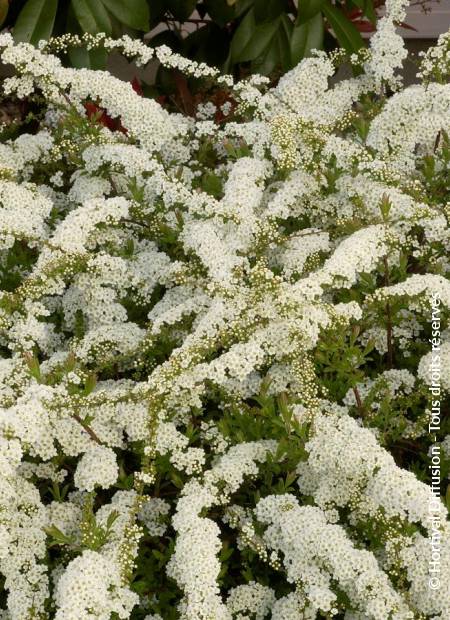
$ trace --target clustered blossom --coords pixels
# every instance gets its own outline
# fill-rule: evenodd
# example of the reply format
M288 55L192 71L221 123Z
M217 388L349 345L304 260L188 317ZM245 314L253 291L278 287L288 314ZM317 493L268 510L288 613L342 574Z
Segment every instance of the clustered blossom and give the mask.
M448 34L422 59L422 84L403 89L398 74L406 54L395 25L404 18L405 1L389 0L370 47L354 60L361 69L354 77L329 86L340 56L314 53L272 86L258 75L238 83L203 64L183 59L164 46L153 49L126 36L119 39L72 35L33 47L0 34L0 58L12 68L3 85L6 95L35 98L43 108L34 133L5 139L0 146L0 566L4 620L113 620L300 620L337 617L347 620L447 620L450 616L450 532L445 505L438 498L441 588L432 592L428 586L429 539L437 527L429 518L430 488L420 479L432 446L428 431L432 374L431 300L439 299L438 319L442 411L448 406L450 367L450 207L448 189L450 89L444 78L448 69ZM81 44L118 51L142 66L153 60L225 90L231 99L220 108L234 120L216 125L214 104L202 102L192 118L168 111L105 72L67 68L50 52ZM85 114L90 101L121 123L116 132ZM448 428L443 426L435 436L445 464L450 454ZM422 459L411 464L412 451Z

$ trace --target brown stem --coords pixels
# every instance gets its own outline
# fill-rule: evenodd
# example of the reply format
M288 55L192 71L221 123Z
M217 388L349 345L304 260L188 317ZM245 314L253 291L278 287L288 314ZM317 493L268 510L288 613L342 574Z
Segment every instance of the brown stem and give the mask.
M85 423L79 415L73 412L72 416L83 428L89 435L97 444L102 445L101 441L91 427Z
M435 140L433 152L435 153L436 152L440 142L441 134L441 130L438 131L438 132Z
M355 386L354 388L353 386L353 391L357 405L358 410L362 416L365 416L366 414L358 388Z
M133 219L125 218L121 218L121 221L127 223L140 226L144 228L147 228L147 225L143 223Z
M388 300L385 307L386 313L386 330L387 352L387 363L388 369L393 369L393 361L394 356L393 345L393 330L392 317L391 306ZM389 286L390 282L388 264L386 255L383 259L385 270L385 286Z
M116 194L117 195L119 195L118 189L116 184L114 180L110 174L109 179L109 181L113 190Z

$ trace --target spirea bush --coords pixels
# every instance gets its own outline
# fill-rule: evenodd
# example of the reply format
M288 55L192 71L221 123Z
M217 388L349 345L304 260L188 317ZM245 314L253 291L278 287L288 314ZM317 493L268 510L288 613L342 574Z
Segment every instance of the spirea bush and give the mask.
M351 620L447 620L450 616L450 528L444 499L438 499L430 520L430 451L439 447L443 496L449 469L450 305L449 70L449 34L422 58L421 84L403 90L397 74L406 53L394 25L404 17L404 0L391 0L367 51L351 58L355 77L329 85L342 56L317 52L272 86L257 76L235 84L208 67L176 57L163 47L156 52L161 62L203 80L215 80L230 94L218 123L213 106L200 106L196 119L169 112L105 72L64 68L45 43L38 49L0 35L1 59L15 70L3 85L6 93L36 101L33 131L3 142L0 149L1 334L0 493L0 561L3 620L120 620L255 620L340 619ZM155 52L128 38L115 41L99 37L89 43L118 49L144 65ZM433 342L439 345L441 385L438 399L429 389ZM430 588L429 561L439 542L440 585ZM436 422L436 400L442 414Z

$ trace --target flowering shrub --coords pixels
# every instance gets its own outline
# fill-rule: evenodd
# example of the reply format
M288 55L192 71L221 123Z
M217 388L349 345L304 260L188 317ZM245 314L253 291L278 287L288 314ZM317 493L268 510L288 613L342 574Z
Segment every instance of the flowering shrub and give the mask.
M356 76L328 86L341 56L316 53L271 87L259 76L236 84L228 77L159 49L160 60L191 75L216 79L231 92L234 106L219 125L207 117L215 111L203 105L196 119L168 112L107 73L64 68L44 44L39 50L1 34L1 59L16 70L3 86L8 94L37 99L43 112L34 122L37 131L4 142L0 149L1 330L0 499L0 565L4 619L264 620L331 618L389 620L450 618L450 531L444 503L430 492L429 451L439 447L442 481L449 470L450 283L449 89L449 34L422 59L422 84L403 90L396 73L406 54L393 25L404 17L403 0L391 0L367 53L352 57ZM429 385L433 342L439 349L441 367L440 420ZM126 38L101 44L120 47L133 59L145 63L152 51ZM430 587L429 560L439 541L440 585ZM89 101L121 126L116 132L85 111Z

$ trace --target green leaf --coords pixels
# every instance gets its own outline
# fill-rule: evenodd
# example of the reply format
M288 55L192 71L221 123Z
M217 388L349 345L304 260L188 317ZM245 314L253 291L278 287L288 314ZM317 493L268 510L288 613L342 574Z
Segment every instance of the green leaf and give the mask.
M222 189L222 182L220 178L212 172L205 172L202 178L202 189L211 195L217 198L221 197Z
M28 0L19 14L14 27L14 37L16 41L23 42L28 42L36 45L40 40L49 38L52 33L58 4L58 0Z
M72 0L72 5L76 18L80 25L83 31L92 34L103 32L110 36L112 30L111 21L104 6L100 0Z
M86 50L85 48L71 48L68 53L72 65L77 68L86 68L96 70L103 70L106 65L107 54L105 50L101 49Z
M149 30L149 22L150 18L149 9L146 0L128 0L125 2L122 0L102 0L103 3L113 16L117 18L122 23L131 28L146 32Z
M296 66L303 58L308 57L313 49L321 49L323 44L323 39L324 31L322 14L319 13L307 22L297 25L293 29L290 41L291 57L292 66Z
M279 26L279 20L277 19L270 23L256 24L253 10L250 10L245 16L241 22L234 35L231 44L231 56L232 62L243 62L253 60L262 54L269 46Z
M32 353L26 353L25 356L25 360L29 370L30 375L34 377L39 382L41 378L41 373L39 361Z
M285 0L254 0L254 11L255 21L258 23L272 20L280 16L287 8L287 4Z
M49 547L60 545L69 545L74 543L74 537L68 537L60 530L56 526L52 525L48 527L43 528L45 533L52 539L49 544Z
M235 11L236 17L240 17L242 15L249 9L253 6L254 2L254 0L238 0L232 4L231 4L230 0L227 0L227 1L229 5L234 7Z
M9 7L9 0L0 0L0 26L3 24L7 16Z
M173 16L176 20L182 22L189 18L192 14L196 6L197 0L167 0L167 7Z
M97 382L97 378L95 374L90 374L87 378L85 382L83 393L83 395L87 396L88 395L93 391L95 387Z
M377 18L374 7L373 0L353 0L354 4L363 11L363 13L369 20L373 24L375 24Z
M274 38L273 37L263 54L262 54L252 62L252 72L264 75L269 75L274 72L277 67L281 66L279 35L279 30Z
M330 0L326 0L322 8L323 12L332 28L338 42L348 53L354 53L364 46L364 42L358 30L343 13L330 2Z
M284 13L281 17L281 26L278 31L276 38L278 47L278 51L281 67L284 73L291 68L291 60L290 41L294 27L291 19Z
M107 519L106 526L108 530L112 527L114 523L117 519L119 517L119 513L117 510L113 510L109 515Z
M229 22L233 20L235 16L235 12L234 7L229 5L225 0L204 0L205 7L210 18L220 26L225 26Z
M209 22L191 33L183 39L183 47L182 52L184 56L200 62L204 62L211 66L220 66L226 59L229 49L230 38L227 31L221 28L213 22Z
M320 13L325 0L300 0L298 8L298 12L296 22L298 24L304 23L308 21L313 17Z
M72 65L77 68L84 68L100 70L105 69L107 57L107 52L103 48L88 50L84 47L70 47L68 53L69 58ZM82 34L81 28L75 16L72 5L69 8L67 15L67 32L78 34ZM82 325L83 319L81 315L81 321L80 325Z

